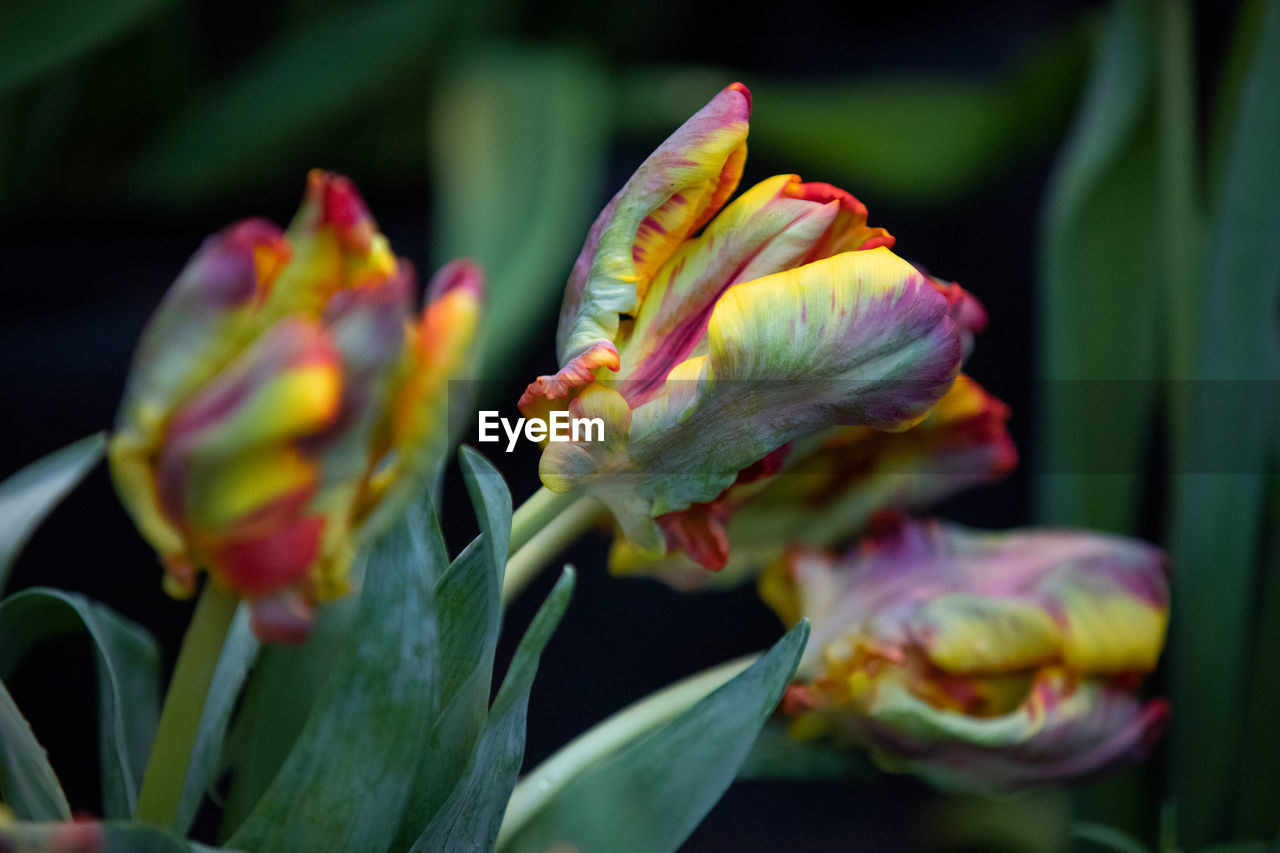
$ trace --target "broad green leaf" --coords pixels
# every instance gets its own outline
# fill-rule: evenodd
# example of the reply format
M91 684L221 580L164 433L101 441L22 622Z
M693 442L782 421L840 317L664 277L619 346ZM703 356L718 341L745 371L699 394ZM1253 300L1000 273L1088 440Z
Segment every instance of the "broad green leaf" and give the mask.
M349 596L319 608L307 642L299 646L269 645L261 650L245 687L244 698L227 738L226 759L232 771L223 823L224 835L242 823L277 774L297 739L342 649L350 643L359 602L357 597Z
M571 849L656 852L675 850L719 799L732 780L793 675L808 636L808 621L802 621L754 664L668 721L641 731L620 744L603 739L605 747L564 777L555 772L556 756L529 774L514 797L499 842L500 851L544 851L562 844ZM607 730L612 720L597 728ZM582 737L595 737L595 729Z
M443 546L426 501L408 508L402 520L366 550L363 588L352 635L332 664L331 674L280 771L229 843L232 847L275 852L356 849L373 853L387 849L395 835L428 732L425 722L434 706L436 632L433 611L432 581L442 567Z
M413 853L461 850L487 851L492 849L524 756L528 699L541 654L565 611L574 586L574 571L567 567L519 643L506 676L490 710L488 720L464 778L412 847Z
M1241 742L1248 746L1242 753L1238 776L1238 791L1234 805L1234 834L1238 837L1266 837L1280 832L1280 771L1276 759L1280 754L1280 692L1280 605L1280 479L1273 474L1269 478L1266 510L1265 557L1260 565L1261 575L1256 583L1256 627L1250 657L1251 673L1245 697Z
M0 825L0 849L17 853L66 853L70 851L101 851L105 853L214 853L214 848L184 839L167 831L151 825L118 821L110 821L101 823L87 822L63 823L16 823L9 825ZM217 848L225 853L238 853L224 848Z
M1213 216L1206 289L1199 307L1203 340L1192 400L1190 430L1176 456L1181 471L1175 481L1175 508L1172 520L1174 580L1172 639L1177 667L1174 672L1174 767L1180 844L1190 849L1230 837L1228 827L1238 779L1241 740L1254 612L1264 528L1266 470L1275 443L1280 351L1275 314L1280 298L1280 149L1280 104L1274 94L1280 87L1280 0L1269 0L1242 96L1225 163L1224 181Z
M403 76L411 74L425 60L432 33L448 3L392 0L380 3L343 4L306 17L303 23L263 51L261 57L204 99L192 102L149 148L144 150L126 184L141 194L168 204L192 204L258 180L287 152L296 149L300 141L334 123Z
M116 0L107 3L100 0L60 0L56 4L38 0L6 0L0 25L0 95L61 67L145 21L167 4L170 0Z
M463 775L485 725L491 692L494 660L501 621L500 597L510 529L511 499L499 472L476 451L464 447L459 454L463 474L482 532L441 577L434 588L439 642L436 668L439 705L430 721L430 730L394 849L408 848L438 812Z
M258 644L250 629L247 607L240 605L229 629L217 663L197 729L196 739L181 796L175 828L182 834L189 830L205 793L215 781L223 760L223 749L230 717L248 673L259 650Z
M86 630L93 644L98 680L101 773L104 811L108 817L127 817L133 814L143 770L156 729L159 713L158 667L160 654L156 642L145 630L106 607L79 595L46 588L31 588L19 592L0 602L0 680L8 677L30 648L43 641Z
M29 465L0 483L0 595L4 590L13 560L39 523L94 466L101 457L105 444L105 434L99 433L80 440Z
M610 94L603 84L604 71L578 55L558 49L501 46L471 52L445 81L431 115L430 159L435 187L436 257L469 256L479 260L484 268L489 289L484 319L485 361L479 375L489 379L518 376L527 369L518 356L541 328L542 318L550 325L574 258L599 205Z
M1040 450L1039 516L1045 521L1131 532L1140 507L1143 470L1163 368L1158 352L1162 255L1154 70L1157 60L1150 3L1115 4L1102 36L1079 114L1052 176L1041 237L1041 333L1040 372L1044 380L1037 445Z
M769 722L764 726L738 772L738 779L857 780L868 780L876 777L876 771L863 753L854 750L834 749L820 741L798 739L788 734L785 724Z
M5 686L0 682L0 799L11 807L19 818L26 820L45 821L68 820L71 816L70 807L44 750L35 737Z
M954 73L867 77L821 82L788 82L755 76L742 77L752 90L755 107L749 141L752 150L787 165L808 179L836 182L866 201L868 196L919 204L952 203L1008 169L1008 163L1051 144L1070 111L1086 57L1087 30L1078 25L998 76L964 76ZM625 79L617 119L624 129L651 135L674 129L725 84L741 76L731 70L681 70L638 73Z

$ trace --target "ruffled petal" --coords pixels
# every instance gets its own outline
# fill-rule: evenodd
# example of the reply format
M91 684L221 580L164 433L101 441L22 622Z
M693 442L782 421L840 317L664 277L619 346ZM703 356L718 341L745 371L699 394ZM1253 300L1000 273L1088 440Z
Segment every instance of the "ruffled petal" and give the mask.
M750 100L746 87L737 82L723 90L656 149L596 219L571 273L560 315L557 344L561 365L602 342L615 340L620 314L634 314L655 271L662 265L680 243L708 221L735 190L745 159Z

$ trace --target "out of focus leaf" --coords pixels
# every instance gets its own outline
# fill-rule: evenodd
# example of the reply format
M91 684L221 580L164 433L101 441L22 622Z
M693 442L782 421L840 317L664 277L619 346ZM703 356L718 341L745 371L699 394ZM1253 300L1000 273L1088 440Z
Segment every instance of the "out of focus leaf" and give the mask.
M0 25L0 96L74 60L100 45L139 25L168 4L171 0L114 0L108 3L97 0L63 0L53 3L36 0L6 0Z
M1275 311L1280 298L1280 106L1274 94L1280 87L1280 0L1270 0L1241 99L1212 224L1206 291L1199 308L1203 326L1189 433L1178 451L1173 522L1174 595L1173 650L1177 666L1174 672L1174 762L1180 845L1193 849L1231 837L1228 828L1238 775L1248 672L1264 519L1266 471L1275 443L1280 344Z
M487 851L492 849L524 756L527 708L529 696L541 654L565 611L574 586L574 571L567 567L519 643L506 676L490 710L487 723L477 746L466 775L411 849L412 853L431 853L447 850Z
M1148 449L1163 366L1158 354L1162 250L1154 74L1156 61L1152 15L1148 4L1115 4L1101 40L1080 112L1053 174L1042 233L1041 264L1041 375L1043 380L1037 445L1042 455L1039 516L1045 521L1125 532L1133 529L1141 501L1142 463Z
M439 643L436 668L439 705L424 722L430 729L394 849L407 849L435 817L466 772L488 716L494 659L501 620L500 596L510 531L511 499L499 472L475 450L463 447L460 456L463 475L480 524L481 535L458 557L436 584L435 595Z
M4 590L13 560L39 523L63 499L100 459L105 445L105 435L99 433L80 440L29 465L0 483L0 594Z
M241 604L230 626L217 663L197 729L196 739L180 799L175 827L181 833L185 833L193 822L204 794L214 782L223 759L223 747L230 718L251 665L258 652L258 644L250 629L247 608Z
M1269 481L1263 538L1265 558L1261 564L1261 575L1256 584L1257 591L1255 609L1257 623L1251 650L1251 673L1246 695L1241 742L1245 744L1238 773L1238 791L1235 802L1234 836L1243 837L1280 836L1280 768L1276 767L1276 756L1280 756L1280 694L1280 600L1280 478L1273 475Z
M470 256L483 263L490 290L484 318L485 360L480 376L505 378L527 372L516 357L543 328L540 318L549 321L592 216L599 206L610 93L597 66L570 52L541 48L496 47L472 52L445 82L431 115L431 162L435 187L435 219L438 257Z
M17 853L70 853L74 851L102 851L106 853L214 853L215 848L183 839L165 830L146 824L110 821L101 823L86 822L64 823L17 823L0 827L0 849ZM225 853L237 853L226 849Z
M70 806L44 751L4 685L0 682L0 799L10 806L18 817L25 820L46 821L66 820L71 818Z
M497 846L502 852L545 851L564 844L565 849L657 852L675 850L725 792L793 675L808 636L808 622L803 620L749 668L675 716L655 727L632 731L633 737L620 743L598 733L616 724L617 717L604 722L528 775L514 795ZM590 761L566 760L562 756L576 752L575 743L598 738L603 748L590 750ZM556 768L557 763L571 765L568 773Z
M443 543L428 506L409 506L402 520L381 537L365 553L364 585L351 639L332 663L332 672L281 769L230 842L230 846L259 851L309 851L333 849L358 849L372 853L387 849L394 838L428 731L424 722L434 705L436 626L433 616L432 584L443 567Z
M303 24L266 49L261 57L205 99L194 102L141 155L126 183L132 191L168 205L194 205L240 187L267 173L284 152L291 151L306 134L314 134L353 110L365 100L423 64L434 28L451 3L389 0L379 3L344 4L306 17Z
M159 707L158 670L160 653L154 640L146 631L108 608L78 595L48 588L31 588L16 593L0 603L0 679L6 679L31 647L46 640L85 630L92 640L98 674L100 753L104 812L110 817L127 817L133 814L142 773L158 723Z
M860 197L868 195L922 205L954 201L1002 172L1021 155L1049 145L1069 115L1087 52L1087 31L1078 26L997 78L967 78L954 74L796 83L745 77L758 107L750 137L753 150L791 165L806 178L840 183ZM673 130L714 92L739 75L731 71L683 71L640 74L626 79L618 119L628 129L652 132Z

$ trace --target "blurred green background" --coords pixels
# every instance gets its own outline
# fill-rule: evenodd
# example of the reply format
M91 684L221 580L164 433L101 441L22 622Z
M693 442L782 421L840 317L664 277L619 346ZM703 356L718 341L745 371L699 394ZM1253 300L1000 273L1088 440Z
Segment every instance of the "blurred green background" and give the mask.
M1011 405L1024 468L1008 481L952 500L939 514L986 527L1062 522L1142 535L1170 548L1176 573L1172 648L1151 690L1174 696L1174 728L1148 763L1103 782L996 803L941 798L909 779L739 783L688 842L686 850L926 850L1199 849L1242 838L1265 850L1280 827L1280 594L1275 466L1280 290L1280 2L1200 5L1184 2L839 4L806 0L754 12L731 2L442 2L87 0L0 2L0 378L6 399L0 474L111 422L135 339L151 309L202 236L246 214L288 220L310 167L340 170L356 180L394 246L426 275L447 258L469 254L485 263L491 288L482 376L485 402L509 408L526 381L553 368L552 336L561 287L591 219L652 147L725 84L740 78L755 95L746 184L783 171L849 188L898 239L897 251L977 294L992 318L967 369ZM530 707L529 763L623 704L677 677L771 643L781 629L750 592L684 597L648 582L609 580L599 538L568 555L583 571L580 589L548 656ZM39 583L82 590L155 629L172 655L190 609L159 594L159 572L99 473L57 513L20 562L14 587ZM11 686L60 770L74 806L95 810L93 708L74 697L91 671L86 649L68 641L32 659ZM497 457L518 499L537 488L535 454ZM459 485L450 483L444 511L450 539L459 544L472 532ZM516 626L528 621L541 588L509 613Z

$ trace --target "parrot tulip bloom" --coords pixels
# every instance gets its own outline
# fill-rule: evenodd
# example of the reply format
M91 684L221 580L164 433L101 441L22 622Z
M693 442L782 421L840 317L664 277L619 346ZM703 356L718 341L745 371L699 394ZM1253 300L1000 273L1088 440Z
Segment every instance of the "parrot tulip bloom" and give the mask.
M191 595L198 569L207 569L216 583L250 600L255 632L265 640L301 640L307 633L314 603L343 595L357 536L377 509L395 504L438 461L444 436L442 387L470 347L482 289L479 270L466 261L447 266L433 281L421 319L412 317L414 274L409 263L394 256L353 185L346 178L317 171L310 174L302 208L286 233L260 218L242 221L209 238L187 265L148 324L138 347L110 448L113 476L122 499L143 534L160 554L171 595Z
M888 250L894 240L883 229L867 227L865 206L843 190L785 175L765 180L722 209L742 175L750 102L745 86L733 83L659 146L599 216L573 269L562 308L557 339L561 368L531 384L519 404L530 418L565 408L573 418L601 418L605 440L549 443L540 462L541 481L555 493L584 489L606 503L630 543L654 556L678 549L698 556L713 548L713 532L701 507L731 487L771 473L789 442L839 424L900 431L920 421L951 386L960 366L962 339L947 296L926 276Z
M810 617L813 634L786 702L797 735L825 735L863 745L887 769L914 772L948 788L995 791L1066 780L1140 757L1160 730L1168 708L1163 700L1144 702L1133 690L1140 676L1154 669L1163 645L1168 617L1168 591L1163 553L1138 541L1079 531L1044 529L986 533L933 522L906 522L881 539L868 541L840 561L809 551L795 551L761 577L762 594L786 622Z
M879 512L918 512L957 492L1004 477L1016 466L1018 454L1006 427L1009 408L967 376L960 376L923 422L902 433L889 433L865 427L837 427L791 444L776 474L748 484L736 484L704 507L714 549L711 558L723 555L723 570L713 574L689 555L675 550L655 558L620 537L614 541L609 563L610 571L617 575L655 577L680 590L723 589L754 580L762 568L780 558L790 545L823 548L845 543L865 531Z

